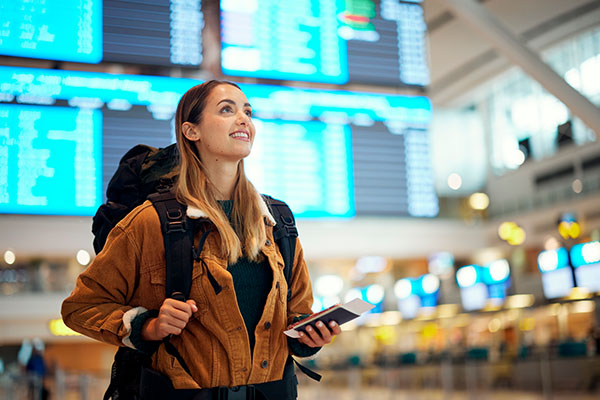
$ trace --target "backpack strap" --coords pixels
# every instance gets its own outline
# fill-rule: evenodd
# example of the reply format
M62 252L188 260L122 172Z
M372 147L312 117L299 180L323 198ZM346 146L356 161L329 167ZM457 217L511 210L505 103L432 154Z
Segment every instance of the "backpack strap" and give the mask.
M277 224L273 227L273 236L276 243L284 260L284 275L288 286L287 301L290 302L292 294L290 281L291 282L295 253L296 241L298 234L293 213L286 203L267 195L263 195L264 200L268 205ZM293 357L289 356L301 371L314 380L321 381L321 375L302 365Z
M169 191L152 194L148 198L152 203L156 210L160 219L165 251L166 272L165 297L172 298L182 301L186 301L189 295L192 281L194 228L193 223L186 215L186 207L177 201L173 193Z
M296 240L298 233L295 223L295 219L291 210L288 205L284 202L277 200L272 197L264 194L263 197L269 206L277 225L273 229L274 239L284 260L284 275L288 285L287 300L291 300L291 291L290 284L295 254Z
M186 217L186 207L177 201L173 193L168 190L150 195L148 198L156 209L160 220L165 250L166 273L165 292L165 297L185 302L189 295L191 287L193 270L194 228L192 221ZM183 369L191 376L190 370L182 356L170 341L170 335L163 339L166 351L178 360Z

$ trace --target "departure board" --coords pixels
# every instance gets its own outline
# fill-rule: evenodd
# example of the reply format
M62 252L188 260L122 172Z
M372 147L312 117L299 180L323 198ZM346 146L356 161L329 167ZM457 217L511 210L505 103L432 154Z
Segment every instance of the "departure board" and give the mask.
M204 22L201 0L53 0L11 0L0 2L0 54L4 55L92 63L98 63L102 61L167 66L198 67L202 62L202 33Z
M97 207L101 198L99 182L101 178L101 114L98 110L9 104L0 104L0 212L7 213L57 214L64 215L92 215Z
M425 40L426 26L420 1L374 0L302 0L291 2L282 2L274 0L222 0L220 4L221 10L221 65L223 73L233 76L245 76L285 80L299 80L341 84L352 82L371 84L425 86L429 84L429 73Z
M251 155L245 162L245 170L255 186L262 192L271 194L281 199L285 199L293 210L299 210L303 217L322 217L326 216L349 217L354 216L353 188L351 154L351 131L349 126L338 124L328 124L318 121L299 121L263 120L257 119L255 123L257 134Z
M102 57L102 0L9 0L0 2L0 54L14 56L92 63L99 63Z
M369 215L431 217L437 215L438 209L429 157L428 125L431 118L431 105L427 97L327 90L305 89L266 85L242 84L241 88L252 106L257 133L253 152L245 161L247 174L258 190L288 202L299 218L348 217ZM42 161L28 169L39 175L35 185L22 183L31 189L27 197L14 197L24 173L14 161L0 173L0 212L37 213L90 215L103 200L102 195L123 154L131 147L139 143L162 147L174 142L174 115L177 103L184 92L200 81L188 79L5 67L0 67L0 106L12 110L2 121L2 131L10 145L8 158L16 161L15 143L27 143L18 149L42 149L35 155L41 160L63 160L63 172L59 174L56 164ZM84 161L65 132L80 135L82 140L92 137L95 144L93 155L96 170L83 166L78 169L91 177L87 186L79 184L70 160ZM54 199L53 188L61 187L57 181L50 186L43 184L50 174L48 168L54 168L54 177L71 190L61 190L71 201L61 201L70 211L32 203L33 196ZM24 108L33 107L36 111L25 119L34 121L26 131L18 124ZM96 205L87 208L78 199L92 199L92 192Z
M103 0L104 26L104 61L154 65L175 66L199 66L202 61L202 30L204 26L204 17L202 12L200 0Z

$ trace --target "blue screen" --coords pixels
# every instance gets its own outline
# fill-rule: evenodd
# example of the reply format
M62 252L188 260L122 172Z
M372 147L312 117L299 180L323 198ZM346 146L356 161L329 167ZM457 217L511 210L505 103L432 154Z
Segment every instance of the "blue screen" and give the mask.
M438 210L429 158L427 128L431 115L431 104L427 98L367 93L303 89L275 86L242 84L242 88L252 106L257 135L253 152L245 162L248 176L259 191L289 202L298 218L351 217L358 215L436 216ZM176 106L183 93L201 81L189 79L5 67L0 67L0 102L6 110L2 123L8 146L2 146L11 167L2 169L0 198L5 199L0 213L37 213L90 215L103 200L102 195L121 158L129 148L140 143L163 147L174 141L173 120ZM43 163L30 168L15 161L26 146L17 146L26 135L38 135L33 148L39 148L53 161L64 160L61 171L74 170L54 175L52 186L44 185L49 173ZM55 205L38 203L14 196L25 172L42 171L29 198L48 197ZM76 145L54 135L57 131L83 132L82 138L92 136L96 147L83 158L75 151ZM25 130L20 124L18 114L23 107L34 107L41 116ZM80 169L90 176L88 187L73 178ZM59 187L70 200L54 201L57 195L50 190ZM78 201L78 195L85 192L95 199L93 204ZM94 164L95 170L80 165L73 167L73 160Z
M254 120L258 134L255 140L251 156L245 161L245 170L255 186L262 192L271 194L275 197L285 199L293 210L298 210L303 217L324 217L329 216L350 217L355 215L353 195L351 131L349 126L328 124L319 121L291 122L276 120Z
M101 202L101 113L97 110L86 110L63 107L50 107L8 104L0 104L0 213L21 213L74 215L93 215Z
M478 282L472 286L464 288L460 288L461 301L463 308L467 311L481 310L486 306L489 296L488 287L482 282Z
M92 63L98 63L102 58L102 0L63 0L57 1L35 0L11 0L0 2L0 54L14 56Z
M275 79L284 79L305 80L307 76L317 81L336 83L345 83L347 79L347 63L345 42L337 34L340 24L336 17L343 7L344 0L312 0L305 2L290 2L282 3L277 0L265 0L252 2L227 0L221 2L221 29L222 33L221 64L224 73L233 75L254 76L266 76Z
M299 80L341 84L352 82L372 84L424 86L429 85L429 74L425 38L426 26L421 5L414 2L359 0L310 0L294 2L286 2L275 0L224 0L220 2L221 14L221 66L223 73L233 76L244 76L286 80Z
M547 272L541 274L544 296L548 299L553 299L568 296L574 286L573 274L571 268L562 268Z

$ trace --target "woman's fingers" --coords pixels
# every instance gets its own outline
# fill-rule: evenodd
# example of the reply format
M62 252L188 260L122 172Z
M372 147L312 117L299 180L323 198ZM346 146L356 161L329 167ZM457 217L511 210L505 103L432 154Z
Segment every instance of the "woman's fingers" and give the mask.
M189 319L193 313L198 310L194 300L189 300L184 302L173 299L166 299L163 303L159 311L158 322L158 330L163 337L174 334L178 336L188 323Z
M319 321L316 324L316 329L309 325L306 329L306 333L300 331L300 337L298 340L302 343L310 347L319 347L324 345L330 343L335 335L336 335L342 332L338 324L332 321L328 324L328 326Z
M320 337L324 343L324 344L327 343L331 342L332 336L332 335L329 329L323 322L320 321L316 323L316 327L319 331Z
M339 325L334 321L330 321L329 324L329 326L333 335L338 335L341 333L341 329Z

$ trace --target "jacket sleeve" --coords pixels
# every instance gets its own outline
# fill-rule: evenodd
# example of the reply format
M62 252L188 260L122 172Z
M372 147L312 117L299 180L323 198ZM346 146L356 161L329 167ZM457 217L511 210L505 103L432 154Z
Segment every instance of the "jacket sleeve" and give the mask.
M105 246L89 267L79 275L74 289L70 296L63 301L61 312L65 324L75 331L95 339L119 346L125 344L133 347L128 339L131 329L131 321L138 315L148 311L142 307L133 307L128 304L133 297L139 274L140 256L141 252L138 245L121 225L117 225L110 233Z

